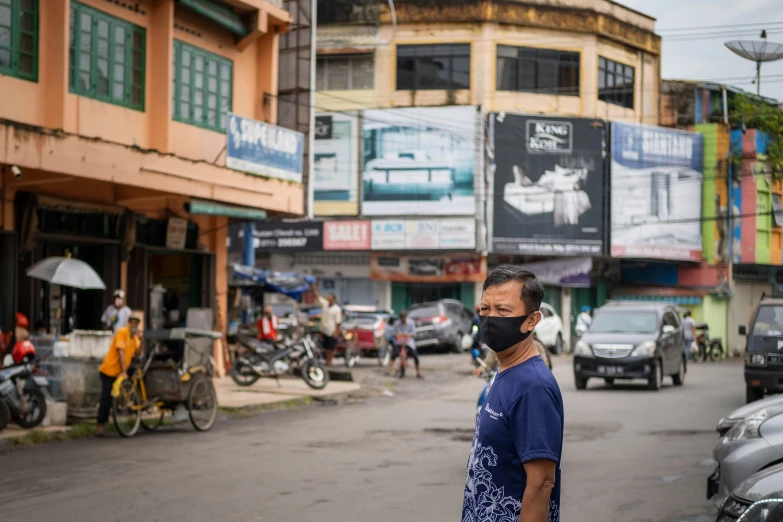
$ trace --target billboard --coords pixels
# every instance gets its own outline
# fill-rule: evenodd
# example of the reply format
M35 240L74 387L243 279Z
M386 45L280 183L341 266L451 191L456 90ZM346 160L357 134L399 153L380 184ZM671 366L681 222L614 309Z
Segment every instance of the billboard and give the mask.
M356 221L325 221L323 224L323 242L324 250L370 250L370 221Z
M612 127L611 195L611 256L619 257L653 258L698 261L702 260L702 237L701 233L703 160L703 135L695 133L649 126L613 122Z
M485 141L487 178L491 181L491 194L488 198L488 213L491 243L489 250L496 253L568 256L601 255L604 251L604 229L603 225L606 163L605 158L607 125L601 120L558 118L495 113L488 116Z
M476 224L475 219L426 219L410 220L394 219L372 220L372 250L436 250L441 249L472 250L476 249Z
M486 259L476 254L455 255L443 256L438 255L420 256L397 256L373 253L370 260L370 276L372 280L400 282L428 282L432 283L441 282L481 282L487 277Z
M474 186L477 158L476 150L480 127L480 114L475 106L453 107L421 107L362 111L363 156L362 189L362 215L475 215Z
M302 183L304 134L295 131L230 113L227 128L226 166L232 169L263 176L278 178L298 183Z
M313 188L314 214L321 216L358 215L359 169L359 120L358 113L319 113L316 117L316 123L314 135L314 175Z
M304 222L259 222L255 223L254 240L255 249L270 252L313 252L323 250L324 245L323 236L323 223L316 221L308 221Z

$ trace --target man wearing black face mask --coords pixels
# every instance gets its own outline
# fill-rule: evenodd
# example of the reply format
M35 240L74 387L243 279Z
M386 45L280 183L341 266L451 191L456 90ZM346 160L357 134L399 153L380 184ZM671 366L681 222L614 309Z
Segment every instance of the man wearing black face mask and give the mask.
M492 272L484 282L480 314L482 336L487 345L497 353L500 369L478 418L467 471L462 522L496 522L505 521L536 522L560 522L560 469L563 441L564 414L562 397L556 380L539 354L531 334L541 318L539 310L544 291L541 284L533 273L520 267L502 266Z

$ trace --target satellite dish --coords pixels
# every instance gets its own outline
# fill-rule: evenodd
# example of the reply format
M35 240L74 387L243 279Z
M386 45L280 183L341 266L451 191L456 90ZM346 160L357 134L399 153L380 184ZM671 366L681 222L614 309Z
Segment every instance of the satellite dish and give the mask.
M742 40L730 41L725 43L726 47L737 55L749 60L756 62L757 76L756 80L757 88L757 94L760 95L760 75L761 63L775 61L783 59L783 44L771 43L766 40L766 31L762 31L761 36L762 40Z

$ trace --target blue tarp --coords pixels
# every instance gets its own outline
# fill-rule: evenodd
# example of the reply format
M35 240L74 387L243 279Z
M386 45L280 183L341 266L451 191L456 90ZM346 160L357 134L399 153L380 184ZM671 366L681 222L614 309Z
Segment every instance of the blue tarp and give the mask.
M234 278L238 280L243 280L251 283L246 287L246 291L255 298L259 298L262 293L280 293L296 300L300 300L304 292L308 291L311 285L316 282L316 278L305 274L276 272L268 270L264 270L242 265L234 265Z

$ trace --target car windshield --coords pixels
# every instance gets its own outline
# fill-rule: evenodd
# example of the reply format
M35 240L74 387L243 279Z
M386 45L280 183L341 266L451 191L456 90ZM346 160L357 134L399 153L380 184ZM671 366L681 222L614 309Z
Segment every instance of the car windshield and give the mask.
M378 315L362 314L359 314L351 316L350 320L358 325L362 325L371 326L375 324L379 320L380 316Z
M753 335L768 336L783 336L783 306L760 306L753 328Z
M418 319L422 318L433 317L441 315L440 308L436 305L434 306L420 307L409 310L408 317L412 319Z
M604 311L596 314L589 329L589 333L656 333L658 324L656 312L632 311Z

